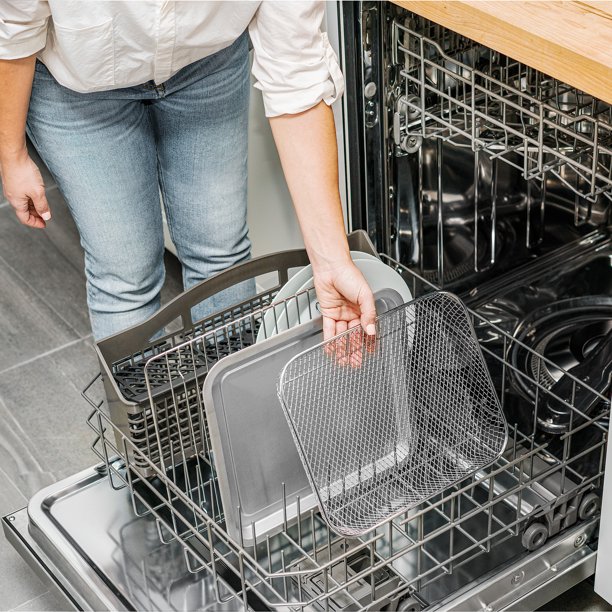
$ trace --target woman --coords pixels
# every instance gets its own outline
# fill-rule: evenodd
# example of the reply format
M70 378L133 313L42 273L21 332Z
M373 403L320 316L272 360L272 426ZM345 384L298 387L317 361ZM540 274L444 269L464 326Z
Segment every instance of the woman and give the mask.
M247 28L254 50L253 73L262 96L312 265L326 339L360 323L368 334L374 334L375 302L366 281L351 261L344 231L338 188L337 150L331 105L344 91L337 60L321 28L324 9L322 2L200 2L37 0L0 0L0 170L5 194L22 224L41 229L52 219L41 175L26 151L26 131L57 182L75 219L85 253L88 303L94 336L99 339L142 321L159 309L159 293L164 280L161 193L169 228L181 262L185 288L250 256L246 222L246 171L249 70ZM200 309L199 316L245 297L252 288L249 284L231 290Z

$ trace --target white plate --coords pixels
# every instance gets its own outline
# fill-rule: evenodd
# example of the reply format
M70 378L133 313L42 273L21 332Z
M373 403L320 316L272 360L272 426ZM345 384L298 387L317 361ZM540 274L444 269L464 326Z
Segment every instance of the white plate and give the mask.
M404 303L409 302L412 298L411 292L402 277L388 266L376 258L369 259L354 259L355 264L363 274L374 294L386 289L394 289L400 296ZM283 316L279 317L276 322L276 327L267 337L291 328L310 319L310 314L316 312L316 297L313 292L309 306L306 293L297 298L300 307L293 301L289 302L284 310ZM312 277L300 287L297 294L313 288L314 284Z
M356 263L363 274L374 293L383 289L395 289L400 295L405 303L412 300L412 295L405 281L399 274L386 264L377 259L376 261L362 260Z
M278 303L296 294L299 289L308 279L312 277L312 266L309 264L297 271L279 291L275 297L272 303Z
M264 315L256 339L256 343L264 340L278 333L275 327L276 323L282 320L283 322L281 332L292 327L299 321L305 322L298 313L303 309L298 309L297 305L291 300L286 306L282 304L277 308L269 308ZM290 278L288 282L283 286L273 300L272 304L276 304L287 300L301 291L301 287L306 286L310 288L313 284L312 266L309 264L300 270ZM380 261L378 257L361 251L351 251L350 254L354 261L361 260L369 260ZM303 300L306 300L306 294L298 299L301 307ZM307 304L305 313L309 314ZM287 319L289 319L290 325L287 327Z
M279 291L273 300L272 304L283 302L298 292L300 286L310 278L312 278L312 266L309 264L294 274ZM268 308L264 315L256 338L256 342L260 342L275 334L275 320L283 315L284 305L281 305L276 308Z
M369 253L358 251L351 251L350 253L352 258L354 261L367 259L370 260L376 261L380 261L380 257L373 255Z

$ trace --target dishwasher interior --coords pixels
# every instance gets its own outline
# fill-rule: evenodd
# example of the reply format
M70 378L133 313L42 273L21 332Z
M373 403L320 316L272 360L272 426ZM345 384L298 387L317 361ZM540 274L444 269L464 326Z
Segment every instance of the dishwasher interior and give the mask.
M603 103L444 28L388 3L344 3L346 58L350 178L353 227L368 230L351 235L352 248L376 253L407 282L415 298L443 288L460 296L466 304L510 429L505 451L494 463L358 539L336 535L290 481L265 482L279 519L271 531L241 507L223 508L202 391L207 374L220 359L254 346L270 310L278 321L299 304L300 295L271 306L278 290L308 260L302 250L262 257L221 275L163 309L152 321L97 345L103 373L83 394L93 407L89 421L100 465L41 492L30 503L27 517L15 515L4 531L21 550L29 549L62 589L76 607L100 609L269 609L316 610L533 609L593 572L609 419L612 330L612 245L608 231L612 184L612 108ZM197 302L234 284L265 275L276 277L269 290L203 321L191 323L190 310ZM309 324L317 338L317 313L298 308ZM183 329L156 336L178 318Z

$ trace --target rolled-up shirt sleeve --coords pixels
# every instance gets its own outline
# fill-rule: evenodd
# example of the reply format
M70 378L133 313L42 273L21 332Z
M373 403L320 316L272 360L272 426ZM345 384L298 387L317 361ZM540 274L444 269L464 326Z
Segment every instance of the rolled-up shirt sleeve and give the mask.
M48 2L41 0L0 0L0 59L19 59L33 55L45 47L47 36L47 29L50 12Z
M262 90L266 116L274 116L299 113L313 107L322 100L330 105L344 93L344 81L336 55L329 42L326 34L320 30L324 14L324 1L293 1L263 0L249 27L254 53L252 72L256 81L255 87Z

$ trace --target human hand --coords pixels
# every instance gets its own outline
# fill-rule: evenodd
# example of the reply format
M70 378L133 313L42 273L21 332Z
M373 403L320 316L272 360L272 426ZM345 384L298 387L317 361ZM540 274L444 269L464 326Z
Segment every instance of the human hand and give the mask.
M38 168L26 151L23 155L3 160L0 166L0 174L4 195L13 208L19 221L26 226L37 228L44 228L51 217L49 206L46 198L43 178Z
M362 273L350 259L349 261L336 266L330 266L321 271L314 270L314 282L320 311L323 317L323 326L324 340L328 340L336 335L360 325L367 336L375 337L376 332L375 322L376 314L374 296Z

